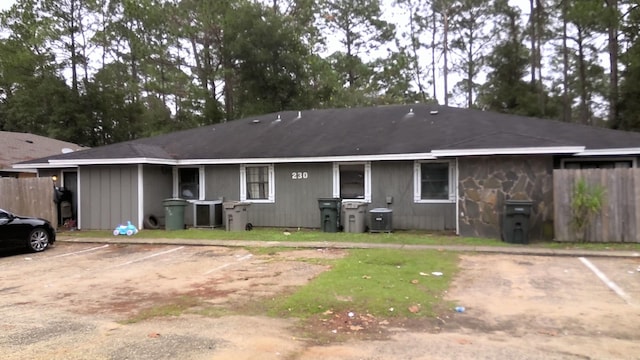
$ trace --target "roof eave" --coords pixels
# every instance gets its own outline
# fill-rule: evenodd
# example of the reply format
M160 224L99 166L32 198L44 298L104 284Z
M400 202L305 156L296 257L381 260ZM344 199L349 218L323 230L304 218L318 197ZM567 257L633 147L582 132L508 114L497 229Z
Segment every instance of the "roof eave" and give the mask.
M58 160L52 159L45 163L14 164L12 168L27 169L50 168L75 167L87 165L119 165L142 164L176 165L177 161L172 159L146 158L120 158L116 159L70 159Z
M600 149L595 149L585 150L575 154L575 156L600 156L623 155L640 155L640 147L636 147L634 148L622 148Z
M266 163L309 163L332 162L372 161L407 160L413 160L436 159L431 153L411 153L409 154L358 155L332 156L308 157L286 157L252 158L202 159L184 159L180 160L153 158L130 158L108 159L80 159L58 160L50 160L46 163L39 163L19 164L13 165L14 168L25 169L58 168L63 167L73 167L93 165L120 165L143 164L171 165L176 166L203 165L244 164L251 163L257 164Z
M430 153L436 157L447 157L470 156L504 155L531 155L554 154L574 154L582 152L585 150L585 146L559 146L555 147L533 147L511 148L492 148L470 149L456 149L434 150Z
M117 165L148 164L181 166L198 165L217 165L251 163L255 164L272 163L310 163L333 162L414 160L426 160L444 157L501 155L525 155L564 154L578 156L623 155L640 155L640 148L623 148L586 150L584 146L560 146L556 147L538 147L504 148L460 149L435 150L427 153L385 154L377 155L353 155L306 157L284 157L250 158L202 159L180 159L182 160L143 157L111 159L80 159L50 160L45 163L12 164L13 169L32 169L74 167L92 165Z
M412 153L408 154L394 154L372 155L356 155L334 156L302 157L283 157L261 158L240 158L218 159L184 159L178 161L178 165L207 165L230 164L244 164L289 163L311 163L334 162L380 161L407 160L413 160L436 159L431 153Z

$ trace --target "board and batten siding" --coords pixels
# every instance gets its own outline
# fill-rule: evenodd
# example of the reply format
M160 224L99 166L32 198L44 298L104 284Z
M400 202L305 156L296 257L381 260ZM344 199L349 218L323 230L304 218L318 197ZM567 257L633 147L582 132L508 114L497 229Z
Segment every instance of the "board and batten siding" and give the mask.
M212 165L205 167L205 200L217 200L221 198L225 201L238 201L240 198L240 165Z
M318 205L318 198L332 198L332 179L333 169L330 163L313 164L294 163L290 164L274 164L275 188L275 203L270 204L260 203L253 203L249 209L249 222L256 226L297 227L314 228L320 228L320 211Z
M392 229L435 230L456 230L456 203L415 203L413 198L414 186L414 161L385 161L383 162L372 162L371 169L372 200L367 210L378 208L389 208L393 210L392 221ZM392 198L392 204L386 203L388 197ZM370 218L365 222L369 224Z
M162 225L164 222L164 211L163 200L172 197L173 189L173 172L172 167L163 165L143 165L143 183L144 187L143 206L143 217L145 218L151 215L155 216Z
M291 164L274 164L275 182L275 203L252 203L249 208L248 220L255 226L320 228L320 212L318 205L318 198L331 198L333 193L333 163L291 163ZM399 162L372 162L372 201L367 208L388 207L393 208L393 228L398 229L455 230L456 225L455 212L455 203L435 204L415 203L413 199L413 161ZM240 199L240 170L238 165L206 166L206 199L216 199L223 197L226 202ZM386 203L387 195L394 199L390 205ZM366 223L370 221L368 213Z
M87 230L96 229L112 229L119 225L130 221L136 225L138 217L138 165L119 165L117 166L88 166L79 168L81 210L80 227Z

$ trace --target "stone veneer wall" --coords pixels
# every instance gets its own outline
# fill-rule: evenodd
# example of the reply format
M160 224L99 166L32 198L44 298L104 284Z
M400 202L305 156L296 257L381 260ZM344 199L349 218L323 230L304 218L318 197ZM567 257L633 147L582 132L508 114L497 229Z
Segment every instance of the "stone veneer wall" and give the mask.
M532 211L530 220L529 241L536 240L548 240L553 238L553 156L480 156L458 158L459 224L460 235L465 236L500 239L505 200L528 200L533 202Z

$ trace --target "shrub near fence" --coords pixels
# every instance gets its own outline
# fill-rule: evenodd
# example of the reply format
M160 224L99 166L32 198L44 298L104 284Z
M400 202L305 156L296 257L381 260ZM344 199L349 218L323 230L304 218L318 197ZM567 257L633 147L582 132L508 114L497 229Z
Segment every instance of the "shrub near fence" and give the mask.
M640 169L614 169L554 170L553 176L554 186L554 229L556 241L574 241L579 240L572 225L572 211L571 207L573 190L576 183L582 178L588 186L594 187L599 185L604 188L604 199L601 211L593 217L587 226L584 238L584 242L640 242L640 225L640 210L638 206L640 199Z
M54 227L57 227L57 209L54 200L54 190L52 180L48 178L0 178L0 208L14 213L19 215L32 216L42 218L49 220Z

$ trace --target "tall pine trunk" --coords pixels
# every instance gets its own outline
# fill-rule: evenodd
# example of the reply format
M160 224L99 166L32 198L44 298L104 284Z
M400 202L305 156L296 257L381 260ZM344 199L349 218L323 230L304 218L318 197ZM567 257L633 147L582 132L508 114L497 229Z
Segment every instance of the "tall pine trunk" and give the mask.
M610 12L608 28L608 47L610 68L609 85L609 105L610 107L608 116L609 122L613 127L618 127L618 103L619 99L618 80L618 55L619 51L618 36L618 0L604 0Z

